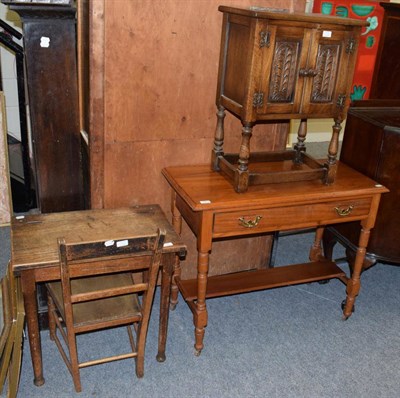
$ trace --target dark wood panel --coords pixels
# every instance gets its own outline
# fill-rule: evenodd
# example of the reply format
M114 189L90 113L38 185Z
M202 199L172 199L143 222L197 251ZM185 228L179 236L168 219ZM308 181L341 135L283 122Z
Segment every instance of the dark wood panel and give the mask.
M388 188L390 192L382 196L375 227L372 231L367 249L367 255L365 267L375 263L376 259L386 262L400 263L400 249L398 238L400 231L400 203L399 198L400 176L398 171L400 167L400 101L392 102L393 107L381 106L389 103L378 100L370 100L357 103L357 107L350 108L345 130L340 159L348 165L375 180ZM357 223L349 223L336 226L331 230L349 249L348 254L350 259L354 258L354 252L357 244L360 227ZM329 240L337 240L328 233L326 245L332 244Z
M398 60L398 48L400 40L400 4L384 2L379 3L384 9L384 14L380 39L371 87L370 99L400 99L400 64Z
M81 160L81 140L79 125L75 17L76 11L74 7L54 5L32 5L22 4L10 6L21 15L23 23L24 44L33 146L36 167L39 207L42 212L50 212L84 209Z

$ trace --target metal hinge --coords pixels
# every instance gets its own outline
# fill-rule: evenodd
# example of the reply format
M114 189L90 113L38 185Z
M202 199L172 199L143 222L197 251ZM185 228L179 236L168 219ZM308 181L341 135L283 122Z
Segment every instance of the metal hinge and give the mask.
M350 38L348 41L346 48L346 53L351 54L353 54L355 50L356 46L356 40L354 38Z
M259 47L261 48L265 47L269 47L270 45L270 32L268 31L261 31L260 34L260 38Z
M345 104L346 98L347 96L344 94L339 94L338 99L336 103L336 104L339 108L343 108Z
M263 106L264 102L264 93L262 92L255 92L253 98L253 107L258 108Z

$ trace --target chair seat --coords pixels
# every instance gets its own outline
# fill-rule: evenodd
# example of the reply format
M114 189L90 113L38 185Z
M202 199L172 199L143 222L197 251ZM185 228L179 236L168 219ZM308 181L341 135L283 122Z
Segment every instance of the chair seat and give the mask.
M141 315L141 309L137 294L132 293L114 297L99 299L97 300L73 304L73 320L75 326L82 326L111 321L118 319L127 319L127 322L132 322L133 317L140 321ZM105 275L75 279L71 280L71 286L72 294L76 294L95 291L101 289L106 289L124 286L128 286L133 284L131 274L119 274ZM52 282L46 284L51 295L63 318L65 319L63 298L61 282Z

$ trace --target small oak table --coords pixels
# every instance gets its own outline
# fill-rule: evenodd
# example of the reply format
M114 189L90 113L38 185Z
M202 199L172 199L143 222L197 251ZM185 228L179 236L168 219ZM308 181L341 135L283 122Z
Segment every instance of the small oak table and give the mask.
M303 181L288 183L278 183L250 186L246 193L236 193L229 180L219 173L212 171L209 165L173 167L164 168L163 174L173 189L172 204L173 224L179 234L183 217L197 237L198 258L196 279L182 280L178 263L175 271L174 280L179 290L189 306L194 316L196 355L201 353L207 319L206 298L216 297L308 282L337 278L347 285L346 291L347 295L342 315L346 320L352 313L354 302L360 288L360 274L370 230L374 225L381 194L387 192L386 188L340 162L335 183L331 185L324 184L319 180ZM260 269L208 277L209 261L213 238L227 238L279 231L299 229L316 226L315 240L310 251L310 263L290 265L282 267ZM356 258L352 275L348 277L335 263L326 259L322 254L321 240L323 235L324 225L347 222L348 221L360 221L362 227L359 238ZM274 168L274 172L293 166L290 160L286 162L264 163L264 167ZM172 289L171 305L177 304L177 291Z
M157 359L161 361L165 360L165 354L169 309L169 300L172 274L177 256L185 256L186 248L158 205L148 205L128 208L92 210L30 215L22 217L13 217L11 227L11 259L13 271L16 275L20 276L27 321L29 341L31 351L34 374L34 382L38 387L44 383L40 336L37 312L36 283L60 279L57 237L64 237L67 242L72 243L95 240L119 239L129 236L151 234L159 228L165 229L167 233L163 251L161 289L159 337ZM120 270L141 269L140 265L134 264L129 268Z

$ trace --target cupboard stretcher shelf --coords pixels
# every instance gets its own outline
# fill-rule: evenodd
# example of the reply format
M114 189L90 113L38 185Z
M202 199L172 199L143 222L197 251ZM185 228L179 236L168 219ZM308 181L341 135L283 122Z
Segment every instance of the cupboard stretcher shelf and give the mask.
M318 179L323 179L326 174L328 169L325 163L323 164L307 154L303 152L298 153L293 150L287 150L283 151L259 152L252 153L249 164L248 175L248 185L259 185L273 183L291 182ZM226 154L217 158L217 168L222 172L232 181L236 180L237 167L239 163L239 154ZM286 166L290 163L290 167Z
M334 262L328 261L320 261L311 263L297 264L274 268L259 270L253 270L222 275L208 277L206 298L217 297L278 287L317 281L327 279L338 278L344 281L348 279L345 274ZM188 280L178 280L177 283L182 294L186 301L192 301L197 299L197 279L192 279Z

